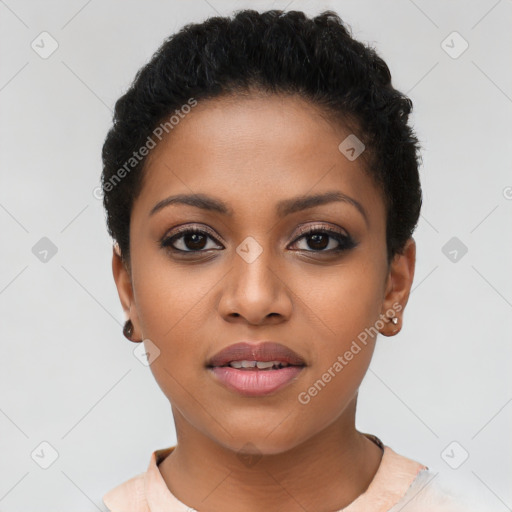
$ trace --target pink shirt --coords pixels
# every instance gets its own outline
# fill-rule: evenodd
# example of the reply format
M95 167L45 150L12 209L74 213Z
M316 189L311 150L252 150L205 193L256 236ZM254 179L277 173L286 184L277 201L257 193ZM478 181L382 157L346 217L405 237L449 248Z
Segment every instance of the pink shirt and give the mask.
M433 476L426 466L398 454L387 446L383 446L383 456L379 467L367 490L343 510L343 512L466 512L470 510L451 500L449 495L445 494L432 485ZM152 453L147 471L132 478L112 489L103 496L103 501L110 512L191 512L195 510L178 500L169 490L157 466L176 446L157 450Z

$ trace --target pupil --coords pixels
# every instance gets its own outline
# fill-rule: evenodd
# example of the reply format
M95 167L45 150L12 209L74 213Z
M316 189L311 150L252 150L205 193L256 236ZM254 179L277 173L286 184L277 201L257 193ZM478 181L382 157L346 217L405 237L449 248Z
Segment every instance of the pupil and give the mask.
M191 233L193 234L186 235L185 239L186 245L190 248L188 243L186 242L191 239L192 239L193 250L194 249L201 249L204 244L204 239L202 246L200 239L202 238L206 238L202 235L197 233ZM199 246L196 245L199 244Z
M327 241L327 245L326 243L322 244L319 244L322 246L318 247L314 247L312 248L320 249L324 249L328 244L328 239L327 235L321 234L313 234L315 235L311 235L310 238L313 239L313 244L314 244L318 243L318 239L320 238L324 238L324 242Z

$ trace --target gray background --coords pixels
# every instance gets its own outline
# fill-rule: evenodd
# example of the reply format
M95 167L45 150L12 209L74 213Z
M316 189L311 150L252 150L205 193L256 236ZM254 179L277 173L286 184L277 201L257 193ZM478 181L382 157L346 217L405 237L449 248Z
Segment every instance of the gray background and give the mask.
M298 9L314 14L331 7L351 26L355 37L375 45L390 67L395 86L409 95L415 106L412 122L424 148L422 170L424 209L416 235L418 254L416 277L402 332L396 338L381 338L359 396L358 429L376 434L396 451L427 464L436 474L482 494L492 510L512 510L512 388L511 383L512 233L510 222L512 207L511 143L512 69L510 65L512 0L459 1L427 0L305 2L196 0L192 1L32 1L0 0L0 104L1 108L0 195L1 256L0 275L1 346L0 397L0 511L105 510L100 498L106 491L147 468L151 451L176 443L170 407L148 369L132 353L135 347L122 336L123 313L111 273L111 242L107 234L101 201L93 195L101 174L101 146L110 124L114 102L126 89L135 74L165 38L186 23L245 7ZM58 42L58 49L45 60L31 48L45 30ZM36 254L44 236L58 248L43 261ZM59 456L47 470L39 466L51 461L51 449L40 443L48 442Z

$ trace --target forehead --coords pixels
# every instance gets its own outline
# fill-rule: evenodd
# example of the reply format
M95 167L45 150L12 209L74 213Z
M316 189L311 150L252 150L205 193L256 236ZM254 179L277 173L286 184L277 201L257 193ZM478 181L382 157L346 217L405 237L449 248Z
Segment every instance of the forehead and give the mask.
M297 96L269 95L246 96L228 96L200 102L187 114L182 116L179 121L151 152L146 162L143 188L134 208L149 212L156 202L174 193L213 193L226 199L229 204L245 208L261 208L262 204L284 198L335 189L369 204L373 209L384 208L380 192L364 169L363 158L350 161L340 152L339 145L353 132L341 123L333 123L316 106Z

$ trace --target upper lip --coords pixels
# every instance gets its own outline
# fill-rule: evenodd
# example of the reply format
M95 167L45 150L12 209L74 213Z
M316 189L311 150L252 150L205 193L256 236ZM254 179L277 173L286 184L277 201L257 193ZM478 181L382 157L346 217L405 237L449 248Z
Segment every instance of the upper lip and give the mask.
M283 362L292 365L304 366L305 362L297 353L284 345L276 342L267 341L258 343L244 342L240 342L229 346L216 353L207 363L207 367L223 366L228 364L233 361L239 361L243 360L252 361L263 361L261 362L276 361Z

